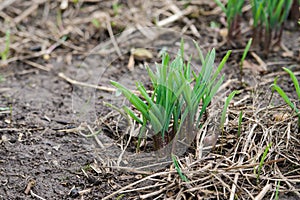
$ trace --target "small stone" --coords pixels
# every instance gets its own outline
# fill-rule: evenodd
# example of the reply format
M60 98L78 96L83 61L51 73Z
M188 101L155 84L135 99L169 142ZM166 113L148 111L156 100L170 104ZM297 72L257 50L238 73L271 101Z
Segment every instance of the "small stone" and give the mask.
M71 198L75 198L79 196L79 190L77 188L73 188L70 192L69 195Z

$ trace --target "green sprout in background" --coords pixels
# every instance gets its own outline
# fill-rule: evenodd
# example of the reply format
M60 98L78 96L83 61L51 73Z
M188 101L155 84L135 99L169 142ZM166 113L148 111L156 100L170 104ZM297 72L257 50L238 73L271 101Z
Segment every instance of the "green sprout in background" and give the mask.
M100 28L101 25L98 19L94 18L93 18L91 22L92 22L92 23L96 28Z
M117 2L114 2L112 5L114 16L117 16L119 13L122 6L123 5Z
M2 74L0 74L0 83L4 81L4 78Z
M111 81L111 84L119 90L139 112L141 116L137 114L130 108L126 106L123 107L125 111L130 117L141 125L140 132L140 136L143 136L146 130L153 134L154 148L159 149L164 147L171 142L174 137L183 134L187 138L191 138L195 132L199 130L200 124L200 120L205 112L207 107L223 82L224 76L217 78L223 67L231 52L229 50L222 60L215 72L213 73L215 56L215 49L212 50L204 57L198 45L195 42L202 65L201 72L197 73L191 69L190 62L183 61L184 55L183 40L180 51L174 60L170 61L170 56L166 53L163 55L161 64L156 64L156 73L147 67L148 74L151 80L152 86L149 88L153 88L151 92L148 92L142 83L136 83L137 89L140 94L139 96L115 81Z
M8 59L10 46L10 31L8 30L6 31L5 42L5 47L3 51L1 53L0 51L1 61L5 62L7 59Z
M255 47L262 44L264 50L264 54L267 56L271 46L272 40L275 40L275 44L280 44L283 28L283 24L287 18L293 2L293 0L252 0L251 3L253 19L253 38Z
M240 79L241 83L243 79L243 65L246 57L251 46L252 42L252 38L250 38L246 46L241 59L240 64Z
M294 0L251 0L250 2L251 6L253 23L253 32L252 37L255 48L262 47L264 51L265 56L267 56L269 51L272 46L280 44L283 28L283 24L286 20L288 16L292 6ZM225 13L227 22L228 34L228 40L231 41L240 33L240 19L242 11L242 8L244 4L244 0L228 0L228 1L225 7L220 0L214 0L221 9Z
M234 37L240 34L240 19L242 11L243 3L244 5L244 0L228 0L227 4L225 7L220 0L214 0L217 4L222 10L225 13L227 22L228 36L228 40L231 41L235 38Z
M274 82L272 85L272 91L277 91L278 93L283 99L292 109L296 114L298 118L298 133L300 133L300 114L299 110L295 104L293 103L292 102L285 92L283 91L281 87L277 85L277 77L274 81ZM300 100L300 90L299 83L294 73L289 69L284 67L283 69L289 74L291 79L292 79L295 89L296 93L298 97L298 103Z

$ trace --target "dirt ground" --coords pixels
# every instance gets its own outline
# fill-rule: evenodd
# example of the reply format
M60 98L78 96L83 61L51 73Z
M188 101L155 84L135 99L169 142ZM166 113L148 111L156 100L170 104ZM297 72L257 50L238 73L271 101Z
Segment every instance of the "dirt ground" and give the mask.
M272 48L267 58L257 49L252 49L246 59L242 79L239 70L239 60L251 33L249 21L250 10L245 8L243 12L241 38L228 45L224 36L225 17L213 1L113 1L81 0L77 1L13 0L0 1L1 49L4 48L6 31L10 30L10 49L8 59L0 64L0 199L255 199L275 199L275 192L279 191L279 199L300 199L300 138L297 129L297 119L292 111L275 92L272 98L271 84L277 76L279 84L297 106L300 102L290 78L281 67L290 67L300 81L300 38L299 25L290 20L285 24L281 46ZM170 160L157 162L148 148L140 154L135 153L135 138L127 147L128 135L123 136L129 126L116 110L104 105L104 101L119 106L125 101L121 96L117 96L109 81L116 80L133 89L136 81L149 82L144 64L148 63L152 68L154 62L160 62L159 54L165 47L170 54L176 55L182 37L184 37L186 54L196 56L196 50L191 42L193 38L205 52L216 48L216 63L219 63L229 49L234 50L224 69L225 81L208 112L208 131L215 131L226 95L235 89L240 91L229 107L224 133L220 135L215 147L200 158L197 153L197 144L179 157L181 167L190 181L186 182L182 181ZM152 52L153 56L135 60L134 68L128 68L132 48L144 48ZM270 142L272 145L261 171L260 180L257 179L256 171L265 148ZM241 136L237 137L238 118L240 111L244 111ZM193 67L197 70L197 60L193 61ZM65 8L63 2L69 2ZM167 21L173 17L174 21Z

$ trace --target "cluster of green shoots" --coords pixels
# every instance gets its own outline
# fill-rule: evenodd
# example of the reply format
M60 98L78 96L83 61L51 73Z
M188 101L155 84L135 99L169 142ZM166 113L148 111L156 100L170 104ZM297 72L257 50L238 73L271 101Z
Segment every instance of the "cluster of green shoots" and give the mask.
M298 131L300 134L300 112L296 105L295 105L283 90L279 85L278 87L277 81L277 77L274 81L274 82L272 85L272 92L277 91L278 93L283 99L286 103L288 105L289 105L292 110L295 111L296 114L298 118ZM298 103L300 100L300 88L299 83L295 75L291 70L287 68L283 68L290 76L294 85L298 98Z
M242 12L242 8L244 3L244 0L228 0L228 2L226 6L224 6L220 0L215 0L215 1L225 14L226 15L228 32L228 40L232 41L234 37L240 33L240 30L239 19Z
M228 51L215 71L214 71L215 49L212 50L204 57L198 45L195 43L202 65L199 74L192 70L190 61L184 61L184 50L182 41L180 50L174 60L170 62L170 56L166 53L162 56L162 60L161 64L156 64L156 73L149 67L146 68L151 81L151 91L147 91L144 85L139 82L135 83L139 94L133 92L117 82L111 81L111 84L117 88L129 101L132 105L139 113L134 112L132 107L123 106L123 108L126 113L141 126L139 134L143 137L146 131L153 134L154 148L158 149L164 147L170 143L173 138L179 134L192 134L200 128L201 119L212 99L218 90L223 81L224 76L218 77L231 52L232 51ZM184 135L188 138L191 135Z
M253 33L254 45L262 44L264 51L265 55L267 55L269 51L272 40L273 38L278 44L280 41L284 22L287 18L293 2L293 0L252 0L251 2L253 21Z
M272 40L277 41L274 43L278 44L281 38L282 32L283 23L287 18L293 2L293 0L250 0L251 5L253 24L253 34L252 38L255 46L262 45L265 54L267 55L269 51ZM244 0L228 0L226 6L222 4L220 0L214 0L220 6L222 10L226 15L227 20L228 36L228 40L232 40L240 31L239 20L244 2Z

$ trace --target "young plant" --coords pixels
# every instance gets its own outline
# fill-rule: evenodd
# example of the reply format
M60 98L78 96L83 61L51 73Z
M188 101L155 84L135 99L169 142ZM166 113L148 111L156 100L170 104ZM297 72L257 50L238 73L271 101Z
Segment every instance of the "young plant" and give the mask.
M4 78L2 74L0 74L0 83L4 81Z
M272 84L272 88L273 92L274 90L278 92L278 93L289 106L294 110L297 115L298 119L298 133L300 133L300 114L299 110L295 104L293 103L292 102L285 92L283 91L281 87L277 85L277 77L274 81L274 83ZM300 90L299 83L295 75L292 71L287 68L284 67L283 69L289 74L291 79L292 79L296 92L296 93L298 97L298 103L300 100Z
M232 91L226 99L222 113L221 117L221 121L220 128L222 132L224 131L224 127L226 115L227 109L229 105L230 102L237 93L240 93L237 91L233 91L233 93Z
M224 6L220 0L214 0L219 7L220 5L220 7L225 14L227 19L228 39L230 41L232 41L236 35L238 35L240 32L240 16L242 11L243 3L244 5L244 0L228 0L226 7Z
M279 193L280 181L278 181L278 183L276 187L275 198L275 200L279 200Z
M251 1L253 20L253 35L255 47L262 43L263 44L264 54L267 55L269 51L272 40L276 40L275 44L279 44L281 39L283 28L283 23L287 18L293 2L293 0L253 0Z
M242 125L243 112L241 111L240 110L238 125L238 130L237 137L239 138L241 133Z
M188 139L192 139L194 134L200 127L200 120L205 112L207 107L223 81L224 76L218 79L219 74L231 52L230 50L223 59L215 72L213 72L215 55L215 49L211 51L204 57L198 45L195 42L202 65L201 72L197 73L191 69L190 61L184 61L184 46L182 40L180 52L171 63L169 54L164 53L161 64L156 64L156 73L149 67L146 68L151 81L153 92L148 92L142 83L136 83L137 89L140 95L134 93L122 85L114 81L110 83L119 90L140 113L141 117L130 108L126 106L123 107L125 111L130 117L141 125L140 132L140 136L143 136L146 131L153 135L154 147L156 149L164 148L171 142L174 137L182 134Z
M6 31L5 42L5 47L3 51L1 52L0 53L1 59L2 61L6 61L8 58L10 46L10 31L8 30Z
M261 170L264 164L264 162L266 158L270 148L272 145L272 143L270 143L266 148L261 158L257 171L257 178L256 176L257 180L257 184L259 182L260 178L260 176Z
M242 81L243 73L243 67L244 61L247 55L252 43L252 38L250 38L246 46L241 59L240 64L240 77Z
M100 28L101 25L98 19L94 18L93 18L91 22L92 22L92 23L96 28Z
M117 2L114 2L112 5L114 16L117 16L119 13L122 6L122 5Z
M172 160L174 164L176 170L180 177L184 182L188 182L188 178L184 175L180 167L176 157L175 155L172 155Z

